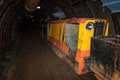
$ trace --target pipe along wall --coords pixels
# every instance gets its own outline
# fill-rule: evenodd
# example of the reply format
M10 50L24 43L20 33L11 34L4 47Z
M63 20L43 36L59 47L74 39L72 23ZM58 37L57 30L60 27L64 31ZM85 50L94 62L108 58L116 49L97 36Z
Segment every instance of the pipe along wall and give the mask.
M23 23L24 7L24 2L21 0L1 0L0 3L0 74L2 74L6 65L11 59L13 55L14 52L15 54L15 50L21 38L22 32L20 31L22 31L21 27L24 22Z

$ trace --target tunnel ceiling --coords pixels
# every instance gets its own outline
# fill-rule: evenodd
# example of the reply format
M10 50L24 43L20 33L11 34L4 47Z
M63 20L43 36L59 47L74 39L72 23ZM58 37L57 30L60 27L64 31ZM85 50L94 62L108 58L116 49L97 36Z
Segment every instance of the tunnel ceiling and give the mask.
M40 23L45 23L50 20L56 19L73 18L82 18L80 17L89 18L99 18L108 19L110 22L111 29L110 33L114 33L114 31L112 19L109 9L105 7L104 9L102 6L102 4L100 0L30 0L26 0L26 2L29 1L35 1L39 3L36 4L42 8L39 9L34 11L33 7L32 6L33 11L26 10L22 10L26 7L25 0L2 0L0 2L0 7L4 9L0 9L3 10L8 10L4 8L11 6L15 6L16 3L21 2L23 2L21 3L25 5L23 6L21 7L25 7L18 10L21 12L23 12L28 14L29 15L31 16L28 16ZM34 3L32 2L29 4ZM16 8L18 7L17 5ZM2 12L1 14L3 14ZM40 1L40 4L39 2Z
M103 6L104 7L108 7L111 11L111 13L115 27L116 34L120 34L120 0L101 0L103 3L102 7Z
M103 5L101 1L102 0L53 0L55 1L51 0L41 0L41 2L39 4L40 8L41 7L40 9L33 12L32 15L33 15L32 18L34 17L36 21L38 21L40 23L46 22L52 19L52 20L55 19L73 18L82 18L80 17L87 18L99 18L108 19L110 22L110 34L114 34L115 33L114 28L114 26L112 20L111 14L109 9L105 7L103 9L102 5Z
M86 13L89 13L87 11L89 10L85 9L85 7L83 5L84 1L80 0L54 0L56 1L50 0L44 0L43 2L42 0L41 7L45 8L44 9L50 16L59 18L63 18L76 17L87 17L91 15ZM82 14L83 12L85 14ZM79 14L80 12L81 14Z
M53 0L55 1L51 0L42 0L40 4L41 8L43 8L47 15L48 14L50 17L55 18L67 18L82 17L92 17L92 16L87 6L84 5L87 4L86 1L82 0Z
M103 7L106 6L110 9L112 13L115 13L120 12L120 0L101 0L103 3Z
M37 11L38 13L40 10L40 13L45 15L52 18L59 18L57 19L62 18L73 18L78 17L76 18L83 17L92 17L103 18L106 16L102 15L103 11L103 9L101 5L101 2L99 0L93 1L95 0L53 0L55 1L51 0L42 0L39 5L41 6L41 9ZM102 11L99 13L97 12ZM37 12L36 11L34 12L35 13Z
M21 26L23 22L24 10L24 1L22 0L18 1L20 0L0 0L0 60L2 56L3 57L5 58L5 56L3 56L10 52L10 50L11 50L16 47L14 46L19 42L20 38L21 30Z

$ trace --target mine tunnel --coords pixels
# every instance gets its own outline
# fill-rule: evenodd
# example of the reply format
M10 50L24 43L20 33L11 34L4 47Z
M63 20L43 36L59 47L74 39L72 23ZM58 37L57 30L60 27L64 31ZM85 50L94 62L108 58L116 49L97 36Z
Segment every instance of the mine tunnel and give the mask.
M120 45L119 47L120 37L118 36L120 33L120 1L118 0L0 0L0 80L120 80L120 56L119 51ZM102 76L98 74L95 70L82 74L77 73L71 68L67 62L61 59L57 56L56 55L57 51L52 50L50 46L52 46L51 45L48 39L48 26L50 26L49 22L53 20L57 22L61 22L62 20L69 19L75 19L77 20L79 18L86 18L103 19L108 20L109 24L108 35L113 35L109 37L103 37L93 38L92 42L91 51L90 53L99 53L97 57L103 60L104 59L100 58L103 48L103 52L107 54L105 55L101 55L106 58L109 62L105 62L107 63L102 65L105 66L102 68L103 72ZM113 44L112 43L108 46L106 45L107 43L102 42L102 38L104 40L108 40L108 42L112 41L116 43ZM116 53L115 58L113 57L107 58L108 54L106 53L110 53L110 56L114 56L113 53ZM101 60L96 60L97 64L97 66L101 66L102 62L98 62ZM99 46L97 45L101 45L96 50L93 48ZM107 46L105 46L98 44L101 39L100 43L105 45ZM71 25L73 26L78 26L76 23ZM111 46L115 45L113 50L112 51L113 47L109 47L111 44ZM95 59L91 59L91 62L93 63ZM76 64L76 60L72 62ZM110 79L110 75L114 76ZM113 63L113 65L108 66L108 65ZM103 70L103 68L107 69L105 70L107 71ZM91 64L94 66L96 64ZM97 70L98 70L102 67L98 68ZM90 27L91 29L91 25L90 23ZM104 49L106 50L108 51L104 51ZM64 38L60 39L63 40ZM112 74L110 73L115 72ZM112 70L110 69L113 68ZM108 69L108 74L107 72Z

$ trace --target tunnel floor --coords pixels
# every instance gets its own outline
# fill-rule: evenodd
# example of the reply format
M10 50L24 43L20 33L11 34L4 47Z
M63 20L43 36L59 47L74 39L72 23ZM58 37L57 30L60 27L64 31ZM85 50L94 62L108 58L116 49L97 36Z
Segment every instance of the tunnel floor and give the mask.
M41 38L39 31L35 30L33 30L32 28L28 31L30 32L25 32L27 33L24 37L23 41L21 42L21 46L18 50L17 53L16 57L17 55L16 62L17 60L16 65L16 67L12 80L81 80L79 76L76 74L75 73L70 67L63 62L55 55L53 53L49 46L48 47L47 41Z

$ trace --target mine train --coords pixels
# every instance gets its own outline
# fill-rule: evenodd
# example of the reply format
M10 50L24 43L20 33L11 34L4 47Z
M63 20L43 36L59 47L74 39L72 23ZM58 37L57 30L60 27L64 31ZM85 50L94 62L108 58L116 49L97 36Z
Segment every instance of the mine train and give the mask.
M48 39L51 44L53 49L57 55L61 58L64 58L64 55L67 59L68 58L70 64L73 64L71 65L70 65L75 71L78 74L85 74L87 71L87 66L88 68L87 61L87 57L88 59L90 55L91 41L91 37L95 36L99 36L102 35L107 36L108 34L108 26L109 24L107 20L100 19L86 18L80 18L78 19L73 19L59 20L51 21L49 22L48 33Z
M78 75L85 74L90 71L89 69L89 65L90 61L89 61L91 45L91 37L96 36L106 36L108 35L108 31L109 25L108 21L103 19L89 18L76 18L74 19L57 20L56 20L49 21L49 23L47 29L48 40L53 50L57 55L59 57L67 62L75 71Z

